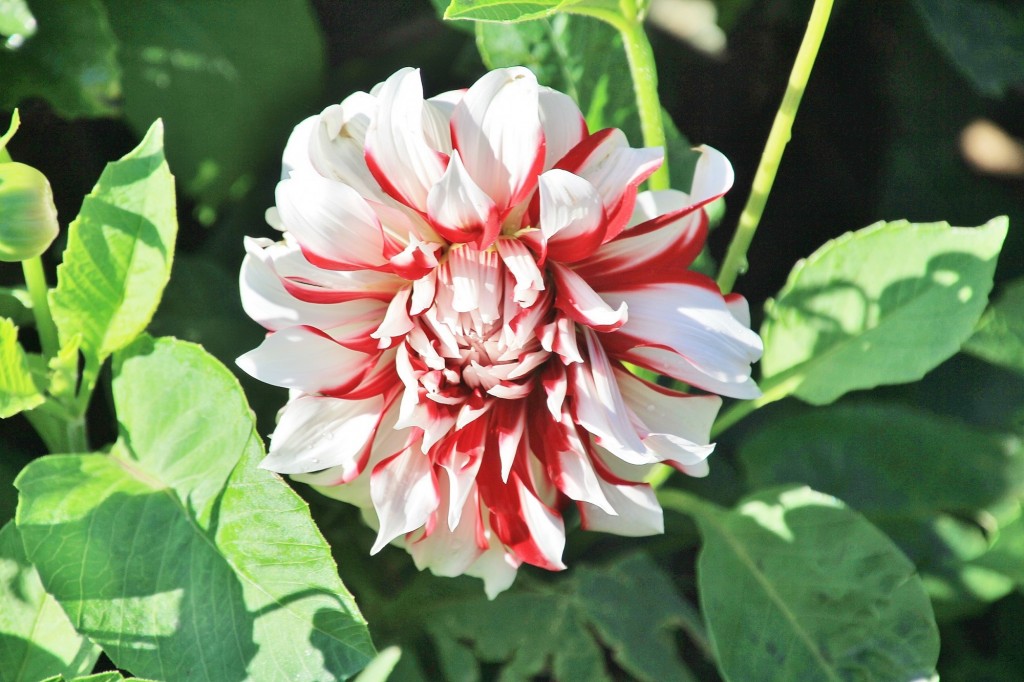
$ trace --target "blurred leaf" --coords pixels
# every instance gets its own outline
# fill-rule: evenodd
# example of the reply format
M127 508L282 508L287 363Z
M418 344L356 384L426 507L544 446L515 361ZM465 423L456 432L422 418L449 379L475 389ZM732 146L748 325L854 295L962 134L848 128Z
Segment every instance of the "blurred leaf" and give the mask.
M51 295L52 312L63 347L77 332L82 334L82 349L101 361L114 351L128 344L145 329L156 309L170 273L177 227L173 178L168 170L163 151L163 127L158 119L139 146L119 161L108 164L95 188L84 200L80 214L69 227L68 246L57 272L58 285Z
M279 155L291 127L310 114L323 82L323 43L309 2L301 0L104 0L111 16L111 24L121 44L121 59L124 70L125 116L140 134L157 116L165 120L169 137L168 158L184 189L199 200L199 221L211 224L222 201L243 197L254 180L255 169Z
M990 0L915 0L914 4L920 13L928 30L956 66L982 94L992 97L1001 97L1008 87L1024 83L1024 7Z
M539 586L528 592L520 588L499 596L494 602L486 601L475 582L466 593L450 594L436 592L437 581L431 581L431 594L418 596L415 605L432 604L424 610L423 625L437 644L444 679L474 681L481 679L481 663L501 666L501 680L530 680L547 675L553 679L598 681L616 679L605 665L605 648L609 649L613 660L634 679L644 682L695 680L678 656L672 632L686 623L691 608L679 598L666 575L645 555L639 554L620 559L607 567L580 566L572 577L551 588ZM444 584L444 590L458 590L456 586Z
M484 22L516 22L548 17L558 12L572 11L581 8L591 8L619 14L619 4L614 0L452 0L445 11L444 18L449 20L466 19Z
M118 667L158 679L221 682L274 679L343 680L364 666L374 654L365 624L340 579L329 549L308 515L308 508L279 477L257 468L264 453L240 388L229 372L197 346L175 340L142 338L115 358L114 402L119 416L119 439L109 454L47 456L30 464L16 480L22 495L18 519L25 546L46 587L72 617L77 629L99 643Z
M0 610L0 678L6 682L32 682L56 674L72 677L90 672L100 653L99 649L88 640L78 634L60 606L43 588L36 570L26 558L19 533L12 522L0 528L0 602L3 606Z
M916 564L940 615L955 615L975 609L978 603L1001 598L1013 587L1013 573L1001 573L983 559L991 548L985 532L1001 533L1004 520L992 514L1024 492L1024 456L1019 439L969 427L957 421L897 404L865 404L835 406L770 422L743 444L740 454L750 484L754 489L798 482L840 498L886 532ZM1020 509L1014 502L1004 523L1014 522Z
M8 129L0 138L0 151L6 149L6 146L16 133L20 125L20 115L18 109L14 109ZM1 3L4 0L0 0Z
M31 310L31 301L27 291L22 288L16 288L0 287L0 317L7 318L16 325L20 326L28 324L34 324L34 319Z
M832 240L795 266L776 300L766 303L766 318L760 331L766 347L762 365L763 379L812 404L828 404L849 391L916 380L958 351L973 329L986 304L998 254L1008 228L1005 216L973 229L950 227L947 223L913 224L903 221L876 224Z
M939 653L938 633L926 593L911 564L887 537L836 499L803 487L762 492L741 503L735 510L709 510L696 518L705 541L699 558L698 583L703 610L717 652L721 671L727 680L789 681L794 680L912 680L931 676Z
M727 32L732 30L740 25L740 20L747 11L755 4L755 0L714 0L718 15L717 22L720 27Z
M22 411L30 409L42 403L44 399L35 384L27 363L26 356L18 340L18 329L10 319L0 318L0 419L12 416Z
M9 49L0 49L0 109L9 109L28 98L40 97L48 101L59 114L67 118L86 116L112 116L120 113L121 73L116 57L117 42L111 30L104 7L96 0L77 0L73 2L58 0L38 0L32 5L39 31L19 46L8 41Z
M7 36L20 36L21 41L34 35L37 29L37 22L24 0L0 0L0 35Z
M151 681L136 677L125 678L118 672L104 672L80 677L69 678L58 676L48 678L41 682L120 682L127 679L132 680L136 680L139 682L151 682Z
M964 350L994 364L1019 372L1024 373L1024 277L1008 284L1000 297L984 314L979 322L975 334L967 341Z

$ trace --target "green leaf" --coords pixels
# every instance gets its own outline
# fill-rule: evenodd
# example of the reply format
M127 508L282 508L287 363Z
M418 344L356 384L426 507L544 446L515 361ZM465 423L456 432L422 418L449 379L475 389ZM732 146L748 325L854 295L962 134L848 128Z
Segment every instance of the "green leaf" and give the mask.
M116 57L117 43L111 31L106 12L98 0L78 0L74 2L47 1L34 3L33 8L39 31L23 44L7 42L15 49L0 49L0 109L9 109L28 98L40 97L48 101L58 113L67 118L86 116L111 116L119 113L119 100L121 95L120 70ZM28 34L17 34L27 38Z
M95 674L81 677L67 678L63 676L55 676L42 681L45 682L120 682L126 679L135 680L139 682L153 682L137 677L125 678L118 672L103 672Z
M549 17L555 13L577 11L581 9L597 9L608 12L619 13L618 3L612 0L452 0L444 14L446 20L457 20L461 19L485 22L518 22Z
M1024 491L1024 456L1019 439L969 427L954 420L897 404L863 404L836 406L770 422L742 445L740 454L749 483L754 489L798 482L840 498L886 532L916 564L940 615L954 615L974 609L978 604L1000 598L1014 586L1013 575L987 569L984 557L992 548L986 536L1017 520L1019 505L1012 501ZM1012 502L1005 514L1000 509Z
M764 384L776 387L776 399L783 390L813 404L828 404L849 391L916 380L956 352L971 333L986 304L997 257L1007 231L1007 219L1002 216L978 228L954 228L945 223L913 224L903 221L876 224L832 240L794 268L776 300L768 302L761 333L765 346L762 368Z
M277 161L292 126L318 109L324 69L324 50L315 15L308 0L104 0L111 16L111 25L121 44L120 58L124 70L125 118L141 134L157 116L165 121L169 140L168 159L184 190L198 199L197 218L206 225L212 223L220 203L246 195L260 166Z
M733 510L707 510L696 518L705 542L698 561L698 585L703 609L722 673L727 680L789 681L794 680L908 680L926 678L933 673L940 648L938 634L926 593L911 564L888 538L837 499L803 487L764 492L748 498Z
M0 418L6 418L41 404L44 398L35 384L24 352L18 340L18 329L10 319L0 318Z
M1024 8L990 0L915 0L914 4L920 13L929 32L956 66L982 94L991 97L999 97L1005 94L1007 88L1024 83Z
M998 299L983 315L973 336L967 341L964 350L994 364L1019 372L1024 374L1024 278L1020 278L1007 285Z
M18 36L14 41L8 40L7 46L13 47L34 35L37 29L37 23L24 0L0 0L0 35L11 37Z
M386 682L401 658L401 649L395 646L391 646L382 650L355 679L354 682Z
M62 346L77 333L82 333L82 350L101 362L112 352L127 345L145 329L157 307L170 274L177 228L175 209L174 183L163 154L163 125L158 119L137 148L120 160L107 165L96 187L84 200L81 211L69 228L68 244L63 262L57 269L58 286L51 294L51 305Z
M11 121L7 130L0 138L0 151L4 150L6 146L16 133L20 125L20 117L19 112L16 108L12 114ZM4 0L0 0L1 3Z
M0 647L0 677L6 682L32 682L56 674L71 677L88 673L93 667L101 651L91 642L78 634L60 606L44 589L35 569L25 556L20 536L12 521L0 529Z
M18 288L0 287L0 317L8 318L16 325L20 326L28 324L35 324L31 309L31 300L26 289Z
M459 587L430 581L430 594L417 602L441 604L424 612L423 624L437 645L445 679L480 680L480 662L500 664L502 680L528 680L540 675L554 679L599 681L615 679L605 663L606 647L615 663L635 680L657 682L674 679L682 682L695 679L679 658L671 632L683 625L690 609L676 593L666 575L646 555L632 555L603 568L580 566L572 577L551 588L540 586L528 592L518 588L488 603L480 594L479 586L474 583L467 593L447 594Z
M373 650L364 622L339 577L329 549L310 518L306 504L278 477L257 467L264 453L241 390L231 373L197 346L175 340L142 338L115 358L114 402L119 416L119 438L109 454L52 455L32 462L15 481L22 495L17 522L27 550L45 585L67 611L78 630L99 643L118 667L156 679L221 682L274 679L341 680L355 673L372 658Z

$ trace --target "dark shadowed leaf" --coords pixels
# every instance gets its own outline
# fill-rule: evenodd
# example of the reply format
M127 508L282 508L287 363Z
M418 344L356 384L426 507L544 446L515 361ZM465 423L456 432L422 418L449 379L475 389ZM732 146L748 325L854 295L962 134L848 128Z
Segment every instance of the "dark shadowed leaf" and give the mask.
M998 299L984 314L979 322L976 332L968 341L964 349L968 352L993 363L1024 374L1024 278L1016 280L1008 285Z

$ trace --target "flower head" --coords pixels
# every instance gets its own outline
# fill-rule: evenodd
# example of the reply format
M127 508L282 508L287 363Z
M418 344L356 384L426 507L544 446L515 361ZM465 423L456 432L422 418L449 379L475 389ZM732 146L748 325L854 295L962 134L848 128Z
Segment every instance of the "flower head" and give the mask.
M567 96L539 85L528 69L512 68L489 72L468 89L424 100L418 71L403 68L369 93L357 93L297 126L284 151L284 171L268 221L283 232L281 240L248 239L240 286L245 310L271 332L260 346L237 360L242 369L264 382L291 389L263 466L313 485L324 494L357 505L378 534L372 553L392 542L402 543L418 565L440 575L481 576L491 597L510 586L520 563L561 570L565 534L562 511L575 503L586 529L636 536L662 532L662 512L644 475L659 462L698 477L707 473L708 433L722 396L756 397L749 366L762 352L741 297L723 297L711 279L686 269L702 248L708 224L703 206L726 192L733 180L729 162L712 148L703 148L690 195L675 191L637 193L638 186L663 162L661 149L631 149L620 130L589 131L577 106ZM685 395L631 375L624 363L649 368L709 393Z

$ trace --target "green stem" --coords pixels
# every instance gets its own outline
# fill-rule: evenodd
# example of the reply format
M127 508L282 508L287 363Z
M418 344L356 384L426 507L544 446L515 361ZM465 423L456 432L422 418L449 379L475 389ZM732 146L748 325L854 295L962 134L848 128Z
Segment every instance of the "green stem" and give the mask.
M28 291L32 304L32 310L44 357L48 360L56 356L59 350L57 331L51 315L48 303L48 288L45 273L39 256L22 261L22 267Z
M833 0L815 0L807 28L792 69L785 93L769 134L761 160L756 172L750 196L739 220L736 232L729 247L718 277L718 285L723 293L730 293L739 273L747 271L746 255L760 221L786 145L790 138L794 120L820 46L833 4Z
M621 34L633 83L644 146L666 148L666 138L662 116L662 109L657 89L658 78L653 51L645 31L641 14L635 0L620 0L621 13L594 8L572 8L567 11L596 18L611 25ZM661 190L671 188L668 164L666 160L648 180L648 187L652 190Z

